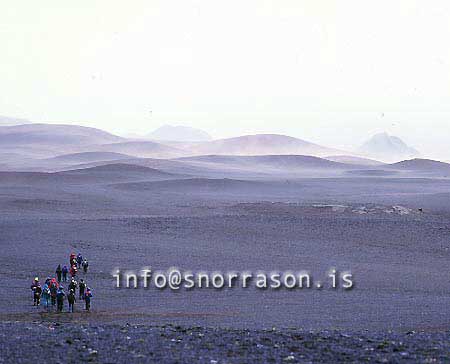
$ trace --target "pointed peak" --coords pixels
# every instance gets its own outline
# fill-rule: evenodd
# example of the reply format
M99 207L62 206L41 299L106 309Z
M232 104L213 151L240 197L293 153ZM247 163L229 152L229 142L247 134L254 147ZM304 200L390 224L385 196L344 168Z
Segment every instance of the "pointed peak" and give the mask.
M419 152L412 147L407 145L402 139L396 136L392 136L385 132L381 132L373 136L358 149L358 152L365 156L388 162L398 161L404 159L410 159L419 156Z

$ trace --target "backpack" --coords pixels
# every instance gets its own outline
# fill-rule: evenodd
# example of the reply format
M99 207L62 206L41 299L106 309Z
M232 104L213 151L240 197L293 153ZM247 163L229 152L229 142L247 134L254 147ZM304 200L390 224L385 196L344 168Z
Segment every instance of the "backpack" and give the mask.
M57 289L55 284L52 284L52 285L49 290L50 290L51 295L54 297L56 297L57 293Z
M87 302L91 302L90 301L93 296L90 290L86 292L85 297L85 299Z

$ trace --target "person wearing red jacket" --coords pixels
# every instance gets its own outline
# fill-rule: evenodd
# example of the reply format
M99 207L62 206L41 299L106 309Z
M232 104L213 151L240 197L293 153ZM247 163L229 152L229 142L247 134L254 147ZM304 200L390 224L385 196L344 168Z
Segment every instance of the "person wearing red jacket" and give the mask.
M75 253L71 253L70 256L69 261L69 265L71 266L75 266L77 265L77 261Z
M74 267L73 265L70 269L70 272L72 279L76 276L78 271L77 272L77 268L75 264Z

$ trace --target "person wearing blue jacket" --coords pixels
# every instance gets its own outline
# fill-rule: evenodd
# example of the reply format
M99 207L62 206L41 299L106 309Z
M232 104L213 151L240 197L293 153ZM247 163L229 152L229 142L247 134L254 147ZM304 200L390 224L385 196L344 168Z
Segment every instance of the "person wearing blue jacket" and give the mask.
M64 287L62 286L60 286L57 291L56 297L57 301L57 308L58 312L62 312L63 311L64 301L66 295L64 291Z
M42 289L42 296L46 309L49 310L50 297L50 290L48 281L47 280Z
M65 264L63 268L62 267L62 271L63 281L66 282L67 282L67 275L69 271L67 266Z
M90 311L91 300L93 296L92 293L91 289L88 287L84 295L86 311Z

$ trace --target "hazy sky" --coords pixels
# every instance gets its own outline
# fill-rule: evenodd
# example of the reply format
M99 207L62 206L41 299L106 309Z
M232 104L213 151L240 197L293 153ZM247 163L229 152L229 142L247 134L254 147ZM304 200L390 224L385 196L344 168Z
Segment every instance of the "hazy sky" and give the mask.
M149 0L113 1L109 0L45 1L0 0L0 115L22 117L37 121L73 123L94 126L120 133L131 132L145 133L165 123L200 127L218 138L248 133L269 132L283 133L321 143L341 147L358 145L372 133L385 130L398 135L428 155L450 157L448 150L450 129L450 0L398 0L273 0L201 0Z

